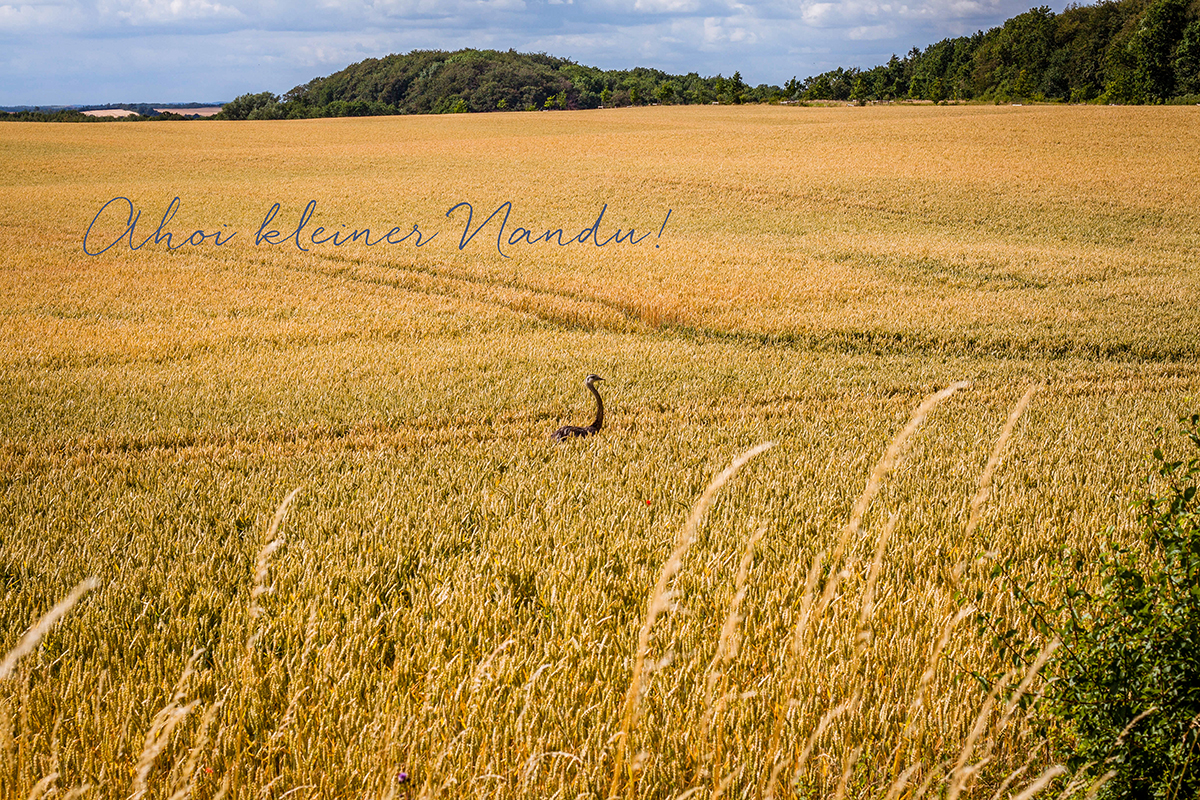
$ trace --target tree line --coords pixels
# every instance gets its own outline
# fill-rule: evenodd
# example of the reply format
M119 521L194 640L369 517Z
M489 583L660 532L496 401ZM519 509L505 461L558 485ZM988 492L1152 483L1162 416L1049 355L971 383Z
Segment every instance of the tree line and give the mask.
M914 47L903 59L893 56L887 64L865 70L840 68L785 85L785 96L803 100L882 101L904 99L1012 102L1020 100L1135 104L1173 102L1200 103L1200 0L1110 0L1089 6L1073 5L1056 15L1047 7L1034 8L988 31L941 41L922 50Z

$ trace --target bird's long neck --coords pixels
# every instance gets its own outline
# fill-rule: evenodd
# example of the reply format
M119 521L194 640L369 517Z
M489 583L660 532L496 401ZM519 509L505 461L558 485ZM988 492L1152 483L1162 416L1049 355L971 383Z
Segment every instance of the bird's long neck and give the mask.
M600 394L593 384L589 384L588 388L596 398L597 408L596 416L594 421L590 427L593 431L597 431L601 429L604 417L604 412L603 403Z

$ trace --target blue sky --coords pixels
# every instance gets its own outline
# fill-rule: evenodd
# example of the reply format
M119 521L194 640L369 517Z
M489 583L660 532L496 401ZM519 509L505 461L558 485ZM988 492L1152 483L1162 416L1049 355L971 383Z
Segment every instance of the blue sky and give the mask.
M0 105L129 102L225 101L248 91L283 92L314 77L326 75L365 58L418 49L494 48L547 53L605 69L650 66L670 72L731 75L737 69L749 84L782 83L793 76L802 78L836 66L873 66L909 49L996 25L1030 7L1029 0L593 0L141 0L20 0L0 5Z

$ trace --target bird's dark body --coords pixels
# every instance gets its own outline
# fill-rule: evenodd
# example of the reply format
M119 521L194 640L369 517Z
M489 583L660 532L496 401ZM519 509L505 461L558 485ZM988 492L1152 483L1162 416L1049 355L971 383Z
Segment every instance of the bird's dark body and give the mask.
M595 374L588 376L585 380L585 385L595 397L597 405L597 411L595 419L592 424L586 427L572 426L564 426L554 432L551 437L553 441L559 442L570 438L591 436L597 433L603 425L604 415L603 402L594 384L604 380Z
M590 427L564 426L552 434L553 441L560 441L574 437L580 437L594 435L598 430Z

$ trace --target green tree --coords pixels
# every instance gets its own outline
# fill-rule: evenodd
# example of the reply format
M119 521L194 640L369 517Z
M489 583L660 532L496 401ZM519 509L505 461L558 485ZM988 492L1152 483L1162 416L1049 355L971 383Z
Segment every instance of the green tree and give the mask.
M1174 64L1176 88L1180 93L1193 94L1200 93L1200 20L1196 20L1186 27L1174 54Z
M1027 99L1034 98L1037 92L1036 85L1032 77L1027 69L1021 69L1015 80L1012 84L1012 91L1015 96L1022 99Z
M249 113L246 119L251 120L271 120L287 118L287 111L285 106L280 103L270 103L256 108Z
M870 98L871 91L863 74L856 77L850 96L850 99L860 103Z
M1146 101L1137 77L1137 60L1132 43L1133 33L1117 37L1110 43L1104 64L1104 90L1099 99L1103 103L1140 103Z
M739 71L735 71L733 75L729 80L727 87L730 95L730 102L737 104L745 102L745 96L748 86L745 84Z
M1176 74L1174 56L1177 46L1183 38L1185 23L1186 0L1156 0L1145 10L1138 30L1131 44L1131 50L1136 59L1134 74L1138 94L1148 99L1160 101L1172 97L1175 91Z
M223 106L221 111L214 118L230 120L245 120L260 109L266 109L279 103L279 97L269 92L256 93L258 94L249 93L241 95Z
M1002 27L992 29L983 37L973 57L972 81L975 94L1000 97L1007 95L1035 98L1045 93L1042 88L1053 50L1057 19L1048 7L1038 7L1010 19Z
M726 95L726 81L720 73L712 81L713 92L717 101L721 103L725 103L729 102Z
M823 73L810 80L805 92L806 99L824 100L833 98L833 90L832 79L830 73Z

